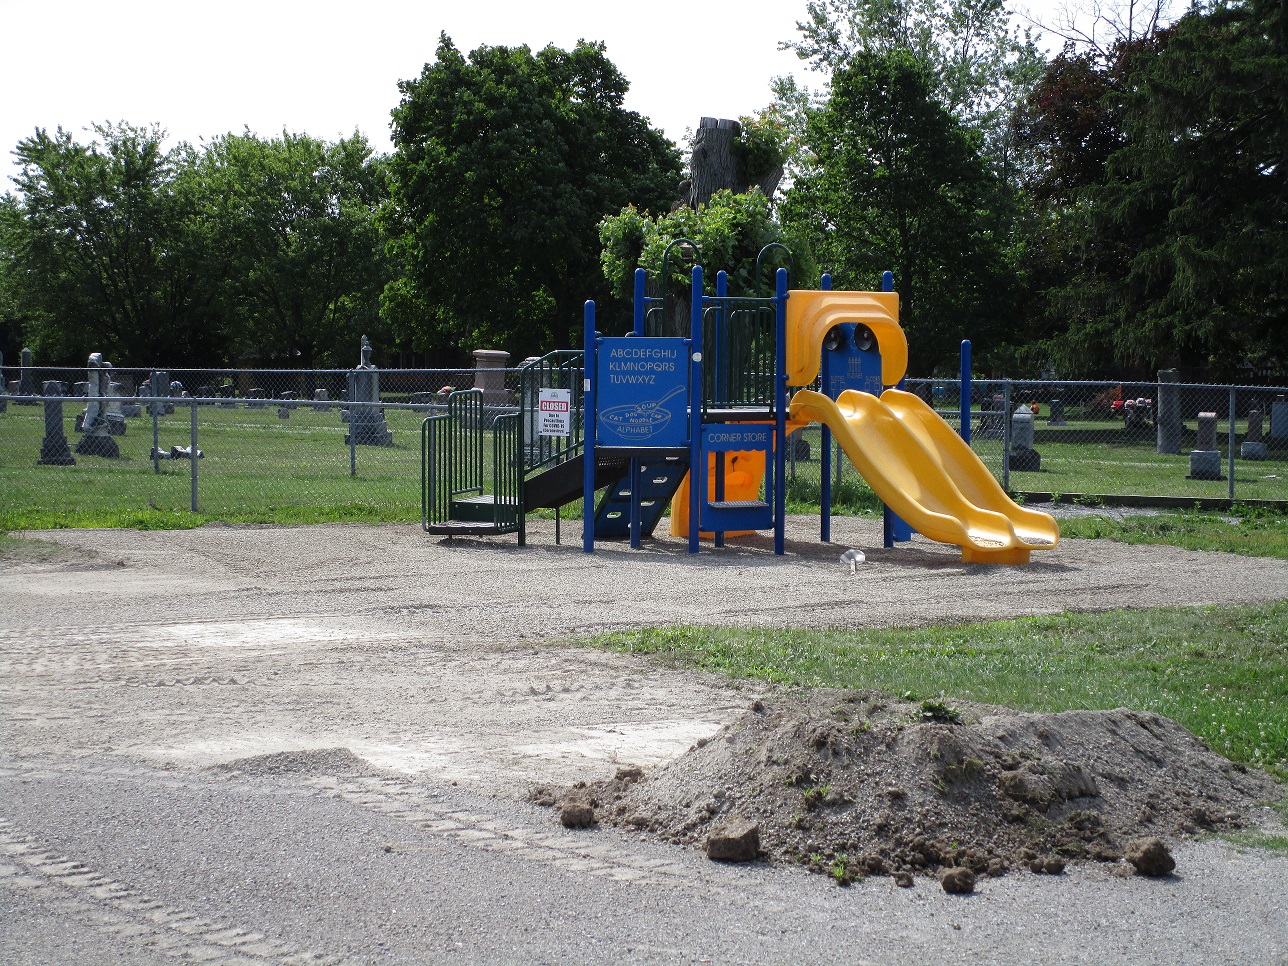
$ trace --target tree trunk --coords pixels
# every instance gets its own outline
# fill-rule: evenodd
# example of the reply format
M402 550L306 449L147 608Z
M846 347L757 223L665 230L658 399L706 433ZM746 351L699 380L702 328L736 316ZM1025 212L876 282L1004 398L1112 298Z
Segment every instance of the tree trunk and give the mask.
M724 189L740 192L747 190L742 160L733 149L742 131L738 121L702 117L694 138L690 163L692 182L690 205L695 208L706 204L717 191Z

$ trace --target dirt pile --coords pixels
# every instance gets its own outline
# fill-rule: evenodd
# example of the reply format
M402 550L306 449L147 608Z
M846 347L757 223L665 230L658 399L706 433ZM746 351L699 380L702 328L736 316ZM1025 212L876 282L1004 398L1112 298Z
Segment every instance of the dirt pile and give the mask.
M758 825L761 854L773 860L804 864L844 883L865 875L927 873L958 867L997 876L1015 867L1057 875L1069 859L1119 861L1128 842L1143 835L1164 839L1241 826L1254 805L1283 794L1269 777L1223 760L1177 723L1156 714L1125 710L1030 714L984 705L904 702L876 692L816 691L757 700L739 719L670 764L646 776L637 769L623 769L614 780L566 789L536 788L532 800L549 805L576 803L593 806L598 821L653 833L675 844L704 846L710 835L737 821Z

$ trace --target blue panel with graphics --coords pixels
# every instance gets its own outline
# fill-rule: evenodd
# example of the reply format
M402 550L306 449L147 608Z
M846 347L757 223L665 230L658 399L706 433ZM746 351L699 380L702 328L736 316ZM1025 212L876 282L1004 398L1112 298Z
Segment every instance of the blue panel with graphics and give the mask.
M826 361L824 367L826 375L824 390L828 396L834 399L847 389L855 389L879 396L883 390L881 356L874 336L868 328L851 322L835 326L824 343Z
M597 408L596 445L610 447L672 447L688 445L688 357L686 340L678 338L651 338L623 337L601 339L597 354Z

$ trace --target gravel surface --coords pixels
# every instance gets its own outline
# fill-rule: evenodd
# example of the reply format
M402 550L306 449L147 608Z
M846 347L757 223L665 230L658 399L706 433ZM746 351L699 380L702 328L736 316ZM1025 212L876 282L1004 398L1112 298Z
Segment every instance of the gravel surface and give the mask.
M39 534L61 551L0 565L0 961L10 963L297 962L1017 962L1288 962L1288 860L1210 840L1177 847L1178 875L1151 882L1088 864L1059 876L1012 875L983 881L973 896L950 896L921 882L909 891L875 879L844 890L792 869L716 866L698 853L612 829L569 830L524 798L531 783L605 779L626 763L651 767L671 760L736 717L754 694L714 678L660 669L625 656L548 646L550 639L607 629L685 622L743 625L888 626L1109 607L1266 601L1288 595L1288 562L1072 540L1016 569L962 565L953 550L919 539L894 551L881 550L878 521L835 519L832 545L817 544L817 521L793 519L785 559L762 537L690 558L679 543L662 539L637 552L612 544L593 556L553 543L552 524L538 522L525 549L511 539L447 541L405 526L219 527L177 532L63 531ZM863 549L868 558L853 578L836 557L845 546Z

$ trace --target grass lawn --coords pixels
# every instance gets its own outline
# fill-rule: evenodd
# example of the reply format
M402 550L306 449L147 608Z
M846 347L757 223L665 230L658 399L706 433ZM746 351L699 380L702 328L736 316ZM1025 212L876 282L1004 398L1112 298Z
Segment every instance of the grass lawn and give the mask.
M117 461L80 455L74 467L35 466L43 433L43 408L12 406L0 418L0 530L111 526L146 528L185 528L211 521L284 523L418 521L420 512L420 413L407 410L385 410L396 444L391 447L357 446L357 477L350 476L350 452L338 411L293 410L288 420L279 419L275 405L262 409L199 407L198 446L206 455L198 463L199 513L191 513L191 464L185 460L162 462L157 474L151 461L152 435L150 418L130 419L127 435L116 438L122 455ZM190 410L179 409L159 421L160 448L190 443ZM64 428L73 447L77 437L69 417ZM77 404L70 401L65 410L70 417Z
M679 627L610 633L581 642L611 650L647 655L669 665L699 668L735 677L803 687L874 688L915 699L970 700L1033 711L1127 707L1157 712L1181 723L1221 754L1288 778L1288 600L1263 606L1175 608L1032 617L976 624L912 629L822 631Z

